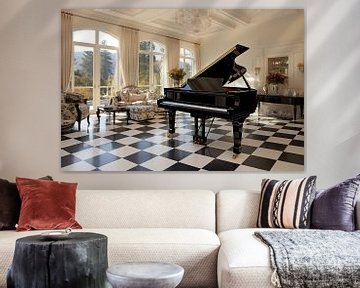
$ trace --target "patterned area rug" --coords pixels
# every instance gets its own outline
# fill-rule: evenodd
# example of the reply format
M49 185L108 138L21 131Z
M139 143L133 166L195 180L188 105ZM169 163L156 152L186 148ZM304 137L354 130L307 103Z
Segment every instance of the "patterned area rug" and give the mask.
M255 232L255 235L270 247L271 264L274 271L272 279L272 283L277 287L314 287L318 288L325 287L360 287L360 231L349 232L324 230L302 230L270 231Z

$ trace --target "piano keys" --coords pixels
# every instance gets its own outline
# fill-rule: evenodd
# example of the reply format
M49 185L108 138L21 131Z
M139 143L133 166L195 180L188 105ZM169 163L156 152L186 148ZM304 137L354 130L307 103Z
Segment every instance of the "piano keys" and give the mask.
M164 88L164 98L158 100L158 106L164 108L168 111L169 131L170 136L175 133L175 129L176 111L188 112L194 119L194 129L193 142L206 145L207 139L205 128L207 119L214 117L226 119L232 121L233 131L233 150L234 156L238 155L241 151L242 130L244 121L250 114L254 112L257 106L256 90L250 87L244 75L247 69L235 63L235 59L241 54L245 52L248 48L238 44L188 80L182 87L176 88ZM245 87L232 87L228 85L238 79L244 81Z

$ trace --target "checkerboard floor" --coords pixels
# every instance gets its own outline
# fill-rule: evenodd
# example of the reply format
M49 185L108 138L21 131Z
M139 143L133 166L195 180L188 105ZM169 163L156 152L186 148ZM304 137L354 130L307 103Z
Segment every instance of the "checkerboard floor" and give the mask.
M296 121L279 119L267 117L258 117L256 112L248 117L244 125L242 143L242 152L234 160L232 151L233 143L231 122L216 118L208 135L208 141L206 146L192 143L192 137L194 129L193 120L187 113L176 113L176 132L171 139L167 137L168 130L167 119L159 114L155 119L139 122L130 120L127 126L125 118L118 114L114 125L112 117L102 113L100 124L95 116L91 116L91 123L88 128L86 121L82 121L81 131L74 131L61 135L61 166L64 171L242 171L246 172L255 171L304 171L304 124L302 119Z

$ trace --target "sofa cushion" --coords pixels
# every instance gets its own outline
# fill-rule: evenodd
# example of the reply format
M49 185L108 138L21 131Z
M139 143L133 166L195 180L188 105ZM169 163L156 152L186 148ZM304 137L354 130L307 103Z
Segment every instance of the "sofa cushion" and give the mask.
M359 193L360 179L360 174L357 177L346 180L327 189L317 191L312 207L311 227L317 229L323 229L338 230L351 231L355 229L355 206L357 194Z
M252 228L256 227L257 215L258 213L260 194L258 191L253 191L243 190L237 189L239 190L225 190L219 191L216 195L217 217L217 233L223 232L223 231L241 228Z
M215 193L209 190L170 190L78 190L76 195L77 199L76 206L76 218L84 228L200 228L215 231Z
M147 95L149 95L145 92L141 93L130 93L129 100L129 102L144 101L147 99Z
M54 229L77 228L82 228L75 220L75 196L77 184L44 180L39 180L17 177L16 182L22 203L21 206L19 219L17 229L18 231L34 229Z
M261 186L261 195L258 214L257 227L263 227L267 228L271 227L278 228L308 228L310 225L310 209L315 193L316 176L305 177L305 178L290 180L285 180L281 181L269 179L263 179Z
M258 287L267 288L274 287L271 283L272 270L270 266L270 255L268 246L254 236L254 232L257 231L266 230L263 228L254 228L250 229L238 229L230 230L219 233L221 245L219 252L217 272L218 274L218 286L222 288L238 288L242 287L253 288Z
M139 228L135 229L96 229L97 232L104 234L108 237L109 261L109 266L118 263L144 261L152 261L169 262L177 264L183 267L185 271L183 279L179 287L216 287L216 268L218 251L220 244L218 237L215 233L207 230L199 229L187 229L161 228L157 229L147 228Z

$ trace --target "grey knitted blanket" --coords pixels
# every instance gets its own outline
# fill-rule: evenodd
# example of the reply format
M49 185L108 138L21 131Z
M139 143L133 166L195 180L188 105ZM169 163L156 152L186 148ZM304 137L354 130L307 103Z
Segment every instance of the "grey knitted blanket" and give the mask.
M274 271L272 278L272 283L277 287L289 288L304 287L314 287L318 288L325 287L360 287L360 231L348 232L324 230L310 230L301 229L297 230L268 231L255 232L255 236L259 238L270 247L271 264Z

